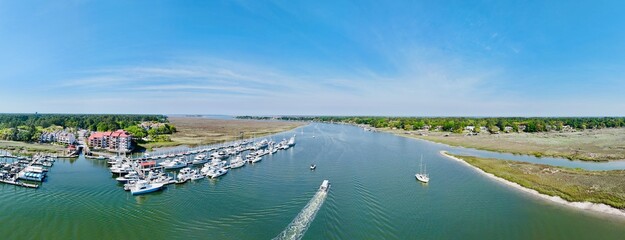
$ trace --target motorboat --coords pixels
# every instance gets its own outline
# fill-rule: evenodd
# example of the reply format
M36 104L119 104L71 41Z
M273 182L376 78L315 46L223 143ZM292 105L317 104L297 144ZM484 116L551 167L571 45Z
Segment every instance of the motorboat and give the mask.
M138 180L130 189L132 195L136 195L145 194L157 191L162 189L163 185L162 183L151 183L145 180Z
M258 156L254 158L250 161L253 163L254 163L258 162L262 160L262 157Z
M310 170L315 170L317 166L314 164L313 163L310 167Z
M292 136L289 140L287 144L290 148L291 147L295 145L296 144L295 141L295 136Z
M230 167L231 169L243 167L245 165L245 161L242 159L241 155L238 155L234 160L230 162Z
M166 169L177 169L185 167L188 165L186 161L183 159L181 158L177 158L173 160L168 162L167 161L160 165L162 166Z
M206 175L211 178L217 178L221 176L226 174L228 171L227 169L223 168L213 168L209 171L208 171Z
M192 162L192 164L196 165L197 164L203 164L207 162L208 162L209 159L205 157L207 156L203 154L200 154L196 156Z
M197 180L204 178L204 177L200 172L200 171L196 169L197 170L194 170L192 175L190 176L190 180L194 181Z
M330 185L329 180L324 180L321 185L319 189L321 191L327 192L329 189Z
M117 177L116 180L121 183L125 183L134 180L139 180L139 176L137 172L135 171L130 171L129 173L124 176Z
M195 172L194 171L187 167L184 168L179 171L176 181L177 184L185 183L187 181L191 179L191 175Z

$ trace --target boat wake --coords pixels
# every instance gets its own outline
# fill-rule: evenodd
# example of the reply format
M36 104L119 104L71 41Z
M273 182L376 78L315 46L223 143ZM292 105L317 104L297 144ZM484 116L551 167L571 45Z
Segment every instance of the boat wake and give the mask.
M302 210L295 218L279 235L274 238L274 240L287 240L301 239L304 235L310 224L314 219L318 211L321 207L325 200L327 195L327 191L320 189Z

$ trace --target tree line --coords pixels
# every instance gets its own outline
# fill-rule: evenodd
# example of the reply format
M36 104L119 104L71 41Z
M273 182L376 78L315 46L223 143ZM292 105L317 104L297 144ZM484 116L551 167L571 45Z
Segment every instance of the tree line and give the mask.
M120 129L125 129L147 121L153 122L168 123L167 116L163 115L138 115L128 114L124 115L108 114L36 114L0 114L0 139L7 140L32 142L38 141L41 134L46 129L57 126L63 128L80 129L84 129L92 131L108 131Z
M468 126L473 126L476 131L480 131L481 126L485 128L492 132L498 131L502 131L507 128L512 131L535 132L560 131L568 129L568 128L577 130L625 127L625 117L482 117L399 117L359 116L280 116L276 117L258 116L238 116L239 119L278 120L301 121L313 121L335 123L362 124L377 128L394 128L408 130L417 130L426 128L439 129L443 131L456 132L462 132Z

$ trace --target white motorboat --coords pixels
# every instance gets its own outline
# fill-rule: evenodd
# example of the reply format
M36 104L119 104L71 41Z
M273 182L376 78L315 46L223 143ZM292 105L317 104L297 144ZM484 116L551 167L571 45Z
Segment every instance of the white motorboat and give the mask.
M289 140L287 144L289 145L287 146L291 146L290 147L295 145L296 144L295 141L295 136L292 136Z
M245 161L242 159L241 155L239 155L234 159L236 160L231 161L230 166L231 169L243 167L245 165Z
M424 183L428 183L429 181L429 176L426 172L426 170L423 164L423 159L421 155L421 171L419 173L415 174L416 179Z
M310 167L310 170L315 170L317 166L314 164L313 163Z
M124 183L135 180L139 180L139 176L137 172L135 171L130 171L129 173L124 176L117 177L116 180L121 183Z
M254 163L258 162L262 160L262 157L258 156L254 158L250 161L253 163Z
M132 195L136 195L145 194L157 191L161 189L162 189L163 185L162 183L151 183L145 180L138 180L130 189Z
M329 180L324 180L321 185L319 189L320 190L326 192L329 190L330 185Z
M224 168L212 168L206 175L211 178L217 178L224 175L228 172L228 170Z
M204 177L200 172L200 171L196 169L197 170L194 170L192 175L190 176L190 180L194 181L197 180L204 178Z
M112 166L110 170L111 170L112 173L117 174L126 174L133 170L132 166L131 166L128 164L123 164L119 166Z
M161 165L166 169L177 169L182 168L187 166L187 162L183 159L181 158L177 158L172 161L167 162L167 161L162 164Z
M194 172L194 171L187 167L186 167L182 169L181 169L177 176L176 183L179 184L183 183L191 179L191 177Z
M196 156L192 162L192 164L196 165L197 164L203 164L207 162L208 162L209 159L205 157L207 156L203 154L200 154Z

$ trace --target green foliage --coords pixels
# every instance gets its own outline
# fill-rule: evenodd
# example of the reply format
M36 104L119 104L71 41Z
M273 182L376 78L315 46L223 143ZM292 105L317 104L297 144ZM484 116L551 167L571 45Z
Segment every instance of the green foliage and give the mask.
M124 130L128 131L133 137L138 138L142 138L146 137L148 133L147 132L145 129L136 125L134 125L124 128Z
M47 130L69 128L79 128L94 131L108 131L132 126L145 121L152 121L156 122L167 123L167 117L163 115L118 115L106 114L102 115L92 114L0 114L0 138L4 140L20 141L29 142L38 140L43 130ZM175 128L166 124L168 130L163 132L170 132L175 131Z
M439 126L445 131L457 131L467 126L485 126L488 130L497 129L502 130L506 127L512 127L513 132L519 131L519 126L525 126L525 132L533 132L562 131L564 126L569 126L574 129L581 130L589 128L593 129L625 127L625 117L560 117L544 118L532 117L528 118L520 117L489 117L485 118L469 117L381 117L359 116L292 116L270 117L238 116L239 119L253 119L266 120L273 119L282 120L313 121L335 123L365 124L377 128L397 127L399 129L408 129L409 124L415 131L429 125L433 129Z

